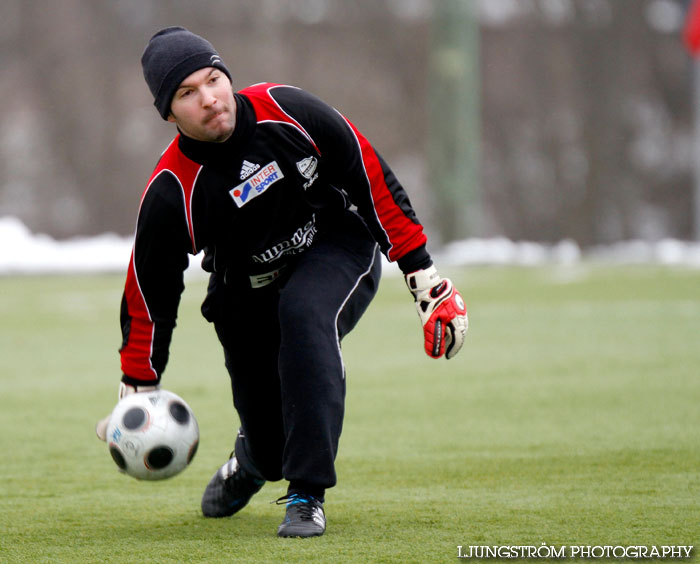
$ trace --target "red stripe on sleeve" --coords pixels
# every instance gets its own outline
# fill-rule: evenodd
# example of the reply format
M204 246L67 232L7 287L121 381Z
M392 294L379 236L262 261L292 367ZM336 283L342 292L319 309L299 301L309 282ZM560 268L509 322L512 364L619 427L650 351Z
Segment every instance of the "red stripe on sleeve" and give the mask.
M192 206L192 197L194 186L200 171L203 167L199 164L185 156L178 148L179 133L163 154L156 168L148 181L147 187L142 196L142 202L153 180L160 174L165 171L171 172L175 177L179 183L183 193L188 232L192 243L193 254L198 253L200 249L197 248L193 221Z
M128 268L124 293L130 320L128 338L120 351L122 372L131 378L151 381L160 377L152 364L155 333L155 325L148 307L147 298L142 292L135 257L139 250L137 233ZM150 178L141 198L141 207L154 180L162 173L171 173L180 185L184 204L183 214L192 245L193 255L198 252L196 244L194 226L192 218L192 196L195 183L202 166L186 157L179 149L177 143L179 136L177 136L164 153Z
M134 251L132 251L126 281L124 294L128 305L128 309L131 320L128 339L125 345L120 351L122 372L132 378L149 381L159 378L151 363L153 341L155 325L152 320L146 303L139 286L134 261Z
M387 257L394 262L409 252L425 244L427 240L421 225L408 218L404 212L396 202L385 180L384 172L380 162L373 148L369 142L350 121L344 118L346 122L354 133L360 148L362 160L370 187L371 194L378 220L387 236L390 246Z

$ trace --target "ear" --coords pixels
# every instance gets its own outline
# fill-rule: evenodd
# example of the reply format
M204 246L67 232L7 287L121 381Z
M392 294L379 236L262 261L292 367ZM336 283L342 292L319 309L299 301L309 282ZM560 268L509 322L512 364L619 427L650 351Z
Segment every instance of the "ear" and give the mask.
M176 121L176 119L174 115L170 112L167 118L167 121L173 123L177 122Z

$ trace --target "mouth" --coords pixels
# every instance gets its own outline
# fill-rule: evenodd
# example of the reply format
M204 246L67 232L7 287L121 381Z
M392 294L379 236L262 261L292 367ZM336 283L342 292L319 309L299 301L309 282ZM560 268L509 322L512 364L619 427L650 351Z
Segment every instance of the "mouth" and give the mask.
M206 116L205 115L204 123L208 123L212 122L216 120L225 113L225 110L221 110L214 112Z
M219 117L222 113L223 112L214 112L205 116L204 122L207 123L212 121Z

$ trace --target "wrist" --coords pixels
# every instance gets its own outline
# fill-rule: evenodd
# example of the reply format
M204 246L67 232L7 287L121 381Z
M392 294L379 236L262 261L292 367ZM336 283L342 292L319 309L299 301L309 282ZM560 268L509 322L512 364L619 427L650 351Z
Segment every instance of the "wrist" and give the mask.
M423 245L411 251L410 251L396 261L400 269L404 275L423 269L427 269L433 264L432 259L425 246Z
M148 380L144 379L133 377L122 373L121 382L134 388L140 388L144 386L151 386L155 387L160 385L160 378Z
M118 396L120 400L121 399L128 395L135 393L155 391L160 388L158 384L146 385L134 385L120 381Z
M406 284L415 297L417 297L429 290L440 282L441 278L438 274L435 266L431 265L430 267L412 272L405 275Z

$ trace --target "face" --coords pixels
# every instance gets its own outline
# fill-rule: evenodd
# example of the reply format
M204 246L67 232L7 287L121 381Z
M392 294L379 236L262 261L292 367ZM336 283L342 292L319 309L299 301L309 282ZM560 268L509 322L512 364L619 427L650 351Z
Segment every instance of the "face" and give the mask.
M213 142L224 142L232 135L235 125L235 113L236 107L231 83L227 76L220 70L212 67L205 67L191 74L182 81L174 95L171 104L171 112L167 120L177 124L178 128L187 136L200 141Z

